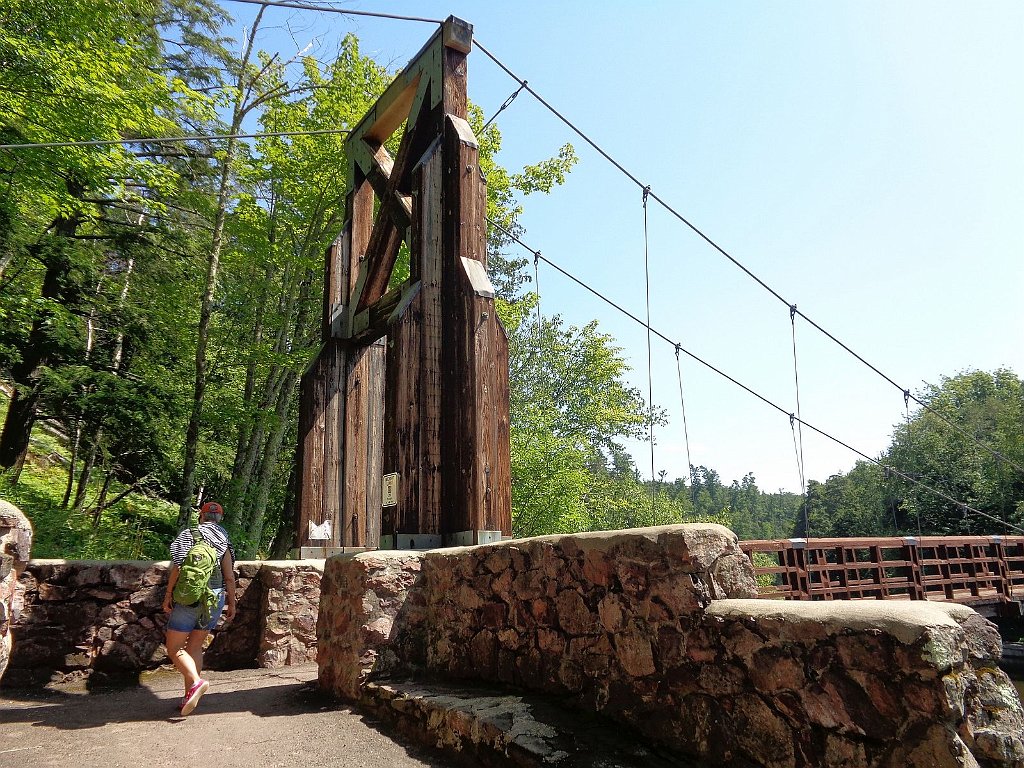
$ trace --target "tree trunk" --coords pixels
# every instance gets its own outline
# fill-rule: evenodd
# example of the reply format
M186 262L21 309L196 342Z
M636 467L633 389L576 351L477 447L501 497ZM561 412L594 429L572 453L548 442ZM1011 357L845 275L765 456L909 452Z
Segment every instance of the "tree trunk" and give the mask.
M13 258L14 254L12 249L6 249L0 253L0 281L2 281L3 275Z
M269 415L280 398L280 394L289 374L283 367L275 365L268 371L258 409L254 417L255 421L249 435L242 459L232 480L232 484L237 500L234 522L238 530L248 530L252 517L253 496L248 491L257 462L263 450ZM278 315L285 317L290 316L294 310L296 302L307 296L308 292L301 283L297 292L293 276L286 271L283 288L278 301ZM287 354L290 338L288 327L282 325L278 331L273 350L276 355ZM301 305L295 321L297 325L305 322L307 314Z
M103 426L97 427L97 429L92 441L90 451L88 457L84 463L79 477L74 499L72 506L72 510L79 510L82 508L93 468L96 460L99 447L103 434Z
M27 454L31 432L34 423L39 396L37 388L26 388L15 385L9 403L2 434L0 434L0 468L11 471L10 479L13 484L17 484Z
M66 484L65 489L60 505L60 509L67 509L70 502L71 495L74 485L75 470L82 431L80 420L76 420L75 432L72 444Z
M293 461L290 472L281 516L278 521L277 531L272 540L269 555L271 559L286 559L296 543L297 496L298 470L297 463Z
M299 377L290 370L280 391L277 407L275 412L276 422L263 454L258 481L257 492L253 505L246 538L251 542L254 549L250 556L254 554L262 539L264 523L271 484L285 434L288 430L288 415Z
M195 376L192 409L186 430L178 522L179 528L188 523L191 514L200 431L207 379L207 350L214 298L228 204L232 165L237 148L237 141L229 138L221 168L217 197L217 207L198 327L195 360ZM247 68L253 49L257 30L266 7L261 6L252 25L244 54L240 62L236 82L236 98L229 134L237 134L249 108L244 101L253 83L246 84Z
M13 470L11 481L17 483L27 452L40 396L39 379L42 369L49 361L49 345L48 340L50 313L44 306L49 302L59 300L62 283L69 269L68 259L58 250L47 253L46 268L41 288L44 309L35 317L19 362L11 368L14 387L0 439L0 470ZM76 231L79 221L76 217L58 219L54 225L57 236L70 238ZM69 192L80 197L81 189L69 183Z
M262 294L258 306L252 336L252 350L256 350L262 342L266 305L273 274L273 265L267 264ZM242 419L239 424L235 458L233 466L232 478L236 478L240 475L251 429L252 423L250 419ZM257 361L254 354L247 364L245 387L243 397L243 411L248 411L251 405L255 390L257 367ZM233 489L228 500L233 501L238 489Z
M60 506L61 509L67 509L69 504L71 495L74 485L75 470L78 452L82 436L82 420L79 416L75 421L66 485ZM94 325L96 304L94 300L88 316L85 355L86 361L90 360L95 340L95 329ZM102 286L102 279L97 284L95 292L96 299L98 299ZM125 287L122 293L122 304L127 291L127 277ZM133 258L129 263L129 276L134 262Z
M104 481L94 507L92 515L93 517L93 528L98 528L102 514L107 507L105 501L113 476L113 469L108 469L104 477Z

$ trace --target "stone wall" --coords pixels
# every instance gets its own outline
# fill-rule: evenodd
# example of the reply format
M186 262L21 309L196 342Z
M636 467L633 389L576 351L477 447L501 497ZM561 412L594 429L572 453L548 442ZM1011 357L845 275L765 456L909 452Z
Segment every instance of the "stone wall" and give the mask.
M162 610L168 567L168 562L31 560L18 582L24 608L13 625L14 647L4 685L27 685L56 680L134 676L167 662L162 642L166 618ZM319 603L322 561L242 561L236 564L238 610L235 618L215 632L205 657L210 669L286 666L316 659L315 626Z
M0 677L2 677L9 663L12 649L12 625L21 613L22 605L22 594L18 586L18 581L29 561L32 541L32 527L27 518L14 505L0 499Z
M1024 711L1010 682L996 666L1000 642L994 627L968 608L933 603L794 603L746 599L756 595L752 570L731 532L719 526L672 526L663 528L539 538L424 553L375 553L327 560L318 630L320 686L350 700L366 700L366 681L383 677L415 676L495 682L551 694L627 724L668 747L712 764L780 768L792 766L900 767L991 766L1024 767Z

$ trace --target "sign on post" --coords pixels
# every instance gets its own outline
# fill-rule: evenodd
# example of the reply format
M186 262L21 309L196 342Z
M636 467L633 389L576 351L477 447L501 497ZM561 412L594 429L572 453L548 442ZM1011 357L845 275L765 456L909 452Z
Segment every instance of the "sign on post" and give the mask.
M382 507L388 507L397 506L398 502L398 483L399 477L398 473L390 473L382 477Z

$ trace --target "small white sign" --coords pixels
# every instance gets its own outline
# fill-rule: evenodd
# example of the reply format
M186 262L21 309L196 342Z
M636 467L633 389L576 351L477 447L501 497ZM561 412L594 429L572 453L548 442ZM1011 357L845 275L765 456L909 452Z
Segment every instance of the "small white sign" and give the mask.
M382 477L382 507L398 506L398 483L399 477L398 473L390 473Z
M309 520L309 528L308 539L312 541L325 541L331 539L331 521L326 519L322 524L318 525Z

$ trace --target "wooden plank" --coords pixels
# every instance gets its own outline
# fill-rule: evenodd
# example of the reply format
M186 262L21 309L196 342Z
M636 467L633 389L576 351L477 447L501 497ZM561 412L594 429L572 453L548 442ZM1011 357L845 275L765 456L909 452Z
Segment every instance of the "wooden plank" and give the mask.
M386 194L387 186L393 172L394 161L387 149L383 145L371 146L371 164L366 176L378 197L383 198Z
M382 296L388 285L409 219L408 212L404 205L404 196L411 194L412 166L436 137L440 128L438 115L425 102L419 114L407 125L383 195L379 195L382 204L365 251L366 268L364 281L357 289L356 312L364 310Z
M419 353L421 329L418 308L419 299L415 299L411 308L388 332L388 344L391 352L386 359L386 376L385 433L389 437L384 443L384 460L383 473L398 473L398 506L382 509L382 535L419 532L418 509L420 485L419 459L420 441L420 421L418 417L419 385Z
M443 82L443 110L445 114L468 120L467 75L467 53L453 47L445 47L444 54L442 78Z
M324 397L324 358L320 354L300 380L300 407L298 445L299 479L298 500L298 526L296 541L298 546L309 545L309 522L319 525L323 522L323 485Z
M420 497L417 506L417 529L421 533L441 534L444 479L442 458L441 417L443 385L442 340L444 317L442 298L442 285L444 273L443 234L443 181L444 165L441 142L435 142L422 158L415 171L414 219L418 224L418 267L421 282L420 307L420 331L421 335L419 359L420 396L418 409L420 450L419 464L420 482Z
M410 196L399 191L389 190L389 184L394 171L395 162L385 147L379 145L373 151L370 169L367 178L381 202L382 209L386 208L386 215L390 217L400 231L404 231L411 225L411 200Z
M498 436L507 437L507 400L500 402L497 393L507 394L507 366L497 366L507 349L498 350L498 322L494 308L493 292L478 266L486 261L486 191L478 163L478 145L467 122L450 114L446 118L444 145L446 173L444 179L445 210L457 212L443 221L444 280L442 293L444 304L456 310L446 318L442 350L445 392L457 392L459 397L446 399L442 413L442 455L453 458L453 466L444 473L445 491L442 526L443 533L510 527L505 515L509 471L506 467L507 448L500 446ZM500 487L493 482L502 477Z
M344 385L340 387L340 395L344 400L344 418L337 424L342 447L340 478L342 500L339 521L344 533L341 546L365 546L366 534L368 524L365 487L367 467L370 459L367 455L368 404L367 398L372 388L364 386L364 380L372 366L365 362L366 350L354 349L349 345L344 370ZM349 198L350 220L350 240L346 292L346 303L351 306L360 257L365 251L372 227L374 200L372 185L366 179L360 179Z
M366 358L368 371L367 388L367 423L366 430L367 446L365 523L362 546L378 546L381 530L381 485L383 462L383 433L385 409L385 385L386 341L380 340L368 347Z
M384 143L407 118L423 73L423 69L415 65L418 54L407 67L398 75L350 134L350 141L370 140L380 144ZM439 37L435 35L423 50L427 49Z
M382 209L373 223L373 227L363 259L361 280L356 289L355 312L361 312L380 299L387 287L404 236L386 210Z
M328 338L325 343L324 350L325 360L323 388L324 392L323 484L323 520L331 520L331 539L322 546L344 546L343 491L342 484L343 426L345 422L346 406L344 398L344 382L347 365L347 347L340 339Z
M363 546L362 541L365 535L367 515L367 496L366 489L369 460L368 453L369 411L368 404L370 391L374 388L368 381L373 372L370 348L365 347L352 349L347 362L345 398L346 402L346 418L343 426L345 447L344 494L344 507L347 524L347 535L352 536L352 541L342 544L346 546Z
M471 409L469 417L463 419L464 435L474 450L466 459L471 463L464 474L469 480L465 501L465 530L488 530L491 498L490 477L494 451L494 404L491 399L495 369L493 357L494 326L497 321L493 304L493 290L481 268L486 255L486 195L478 165L478 149L468 144L460 132L466 171L463 188L461 214L466 255L460 259L460 288L468 311L465 319L463 347L465 358L461 363L466 406ZM487 285L479 285L481 277Z
M332 317L346 303L352 265L351 241L352 237L352 224L350 219L345 222L341 234L328 250L325 274L323 331L324 345L321 353L324 357L324 415L322 508L323 520L331 522L331 536L323 546L343 546L344 538L342 463L344 451L342 428L345 420L344 379L347 363L347 347L333 336L331 326ZM345 203L350 208L350 198Z
M352 223L352 232L350 250L350 269L348 275L349 280L347 298L350 304L353 299L359 275L359 265L364 259L373 225L374 209L374 195L372 187L368 182L354 185L354 191L350 196L350 219Z
M486 521L486 530L500 530L506 536L512 536L511 499L511 491L509 391L509 355L507 334L500 320L495 315L493 360L496 369L493 381L494 390L492 395L495 406L494 437L494 452L490 479L492 496L489 512L490 517Z
M372 343L386 335L389 325L397 320L406 310L414 297L420 290L419 279L410 279L386 293L376 303L359 313L353 318L351 332L348 340L354 344Z
M470 153L475 148L464 143L449 114L446 119L443 141L444 168L442 182L443 207L447 215L441 221L442 247L441 303L448 311L444 317L441 332L441 388L448 396L442 400L440 417L441 453L445 460L440 470L443 490L440 532L446 534L469 530L468 498L472 488L473 479L470 475L476 448L472 441L473 427L469 424L474 418L474 404L470 399L474 390L470 379L472 372L465 368L469 357L465 345L472 340L467 330L471 309L467 304L462 288L462 258L470 255L471 243L465 236L464 222L467 211L463 210L466 178L477 166Z

